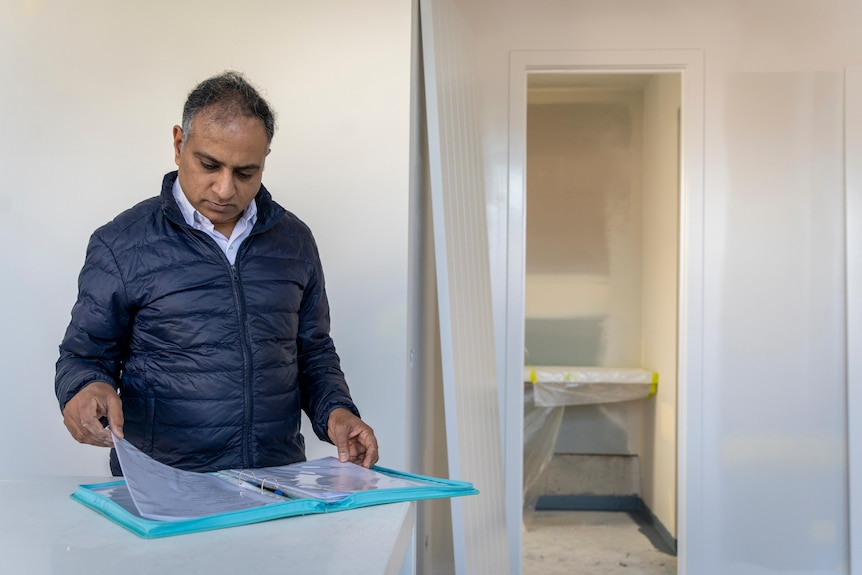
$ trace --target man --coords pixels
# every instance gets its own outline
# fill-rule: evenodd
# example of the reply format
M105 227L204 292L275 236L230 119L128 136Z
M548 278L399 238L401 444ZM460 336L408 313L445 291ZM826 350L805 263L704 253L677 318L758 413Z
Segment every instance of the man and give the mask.
M57 362L55 388L67 429L78 442L101 446L113 446L109 429L161 462L192 471L283 465L304 460L304 441L300 431L300 408L308 414L317 437L335 443L339 457L369 467L379 459L376 438L352 402L329 331L329 310L317 247L307 226L276 203L261 182L276 123L269 105L240 74L230 72L203 81L190 94L184 106L182 125L172 128L177 171L165 175L160 196L139 203L93 233L79 280L79 293ZM121 472L113 449L110 464L115 475Z

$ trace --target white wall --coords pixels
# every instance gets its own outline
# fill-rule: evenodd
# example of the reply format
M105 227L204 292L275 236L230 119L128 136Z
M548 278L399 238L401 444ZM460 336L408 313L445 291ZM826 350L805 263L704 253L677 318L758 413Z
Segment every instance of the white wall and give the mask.
M640 462L641 476L641 498L673 537L677 535L677 455L678 313L679 305L678 290L680 173L679 168L679 114L681 101L681 77L677 74L654 75L647 85L644 96L643 225L641 242L642 256L642 365L659 374L659 383L655 397L643 403L644 424Z
M77 276L91 231L134 203L158 193L162 174L174 169L170 128L179 121L184 97L197 82L224 69L240 69L262 89L279 114L279 126L263 180L278 201L309 223L320 246L331 304L333 334L353 394L365 419L376 429L381 445L381 464L397 468L405 465L405 391L410 54L411 2L392 0L358 3L345 0L323 3L259 0L217 5L201 1L117 3L112 1L50 2L39 0L0 0L0 167L4 176L0 202L8 245L0 287L0 354L4 395L0 410L0 474L100 474L107 471L105 449L77 445L65 431L53 392L54 361L75 297ZM329 448L311 443L309 456L329 453Z
M691 414L702 428L700 499L686 503L703 510L681 535L691 554L681 563L687 573L844 573L848 557L843 279L842 82L844 65L862 60L862 40L858 34L862 5L846 0L761 0L757 2L706 0L685 3L671 0L541 0L527 1L458 0L475 35L482 76L489 219L495 286L505 286L509 61L510 50L581 50L698 49L704 52L705 76L704 350L701 385L702 413ZM494 292L500 346L503 342L505 293Z

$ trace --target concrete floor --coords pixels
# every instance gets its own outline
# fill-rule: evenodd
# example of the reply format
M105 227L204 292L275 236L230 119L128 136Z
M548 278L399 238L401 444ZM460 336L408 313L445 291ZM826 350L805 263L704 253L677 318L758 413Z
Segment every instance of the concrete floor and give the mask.
M523 534L523 575L677 575L677 558L656 549L632 518L625 512L537 511L526 517L527 527Z

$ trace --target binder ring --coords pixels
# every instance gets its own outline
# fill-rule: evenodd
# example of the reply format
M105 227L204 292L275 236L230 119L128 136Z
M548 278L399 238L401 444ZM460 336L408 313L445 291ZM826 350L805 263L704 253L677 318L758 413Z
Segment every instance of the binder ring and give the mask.
M256 478L255 474L251 471L245 470L241 470L237 475L237 485L241 485L243 482L243 475L245 474L249 475L253 482L256 482Z
M265 477L260 480L260 485L261 493L264 493L265 488L271 491L279 491L279 482L277 478L269 477ZM268 488L266 486L267 482L271 483L272 487Z

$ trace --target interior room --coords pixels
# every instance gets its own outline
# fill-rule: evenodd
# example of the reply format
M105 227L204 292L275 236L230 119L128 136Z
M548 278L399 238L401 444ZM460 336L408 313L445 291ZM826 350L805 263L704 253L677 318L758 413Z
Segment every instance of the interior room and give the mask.
M157 193L161 175L174 168L170 128L180 120L182 102L193 83L223 69L241 70L264 90L280 116L264 180L276 199L312 227L325 267L334 336L354 398L381 441L381 465L422 472L424 459L442 476L478 482L481 521L455 523L449 506L438 501L436 523L418 509L414 540L405 514L402 547L416 572L457 573L452 557L508 555L508 573L522 570L522 542L537 525L531 504L636 496L678 548L678 572L702 575L856 574L862 557L862 498L852 494L862 476L862 395L860 285L862 126L862 3L849 0L565 0L382 0L376 3L251 0L212 7L210 3L0 0L0 163L6 176L0 201L9 240L0 292L0 362L4 367L4 399L0 404L0 488L17 500L16 481L29 487L34 506L21 512L32 528L9 522L0 541L0 561L20 556L24 573L53 574L62 566L164 571L169 560L199 570L202 556L228 574L253 568L249 558L295 566L295 552L317 561L350 556L349 537L309 546L306 528L270 526L279 555L248 552L267 543L252 530L225 529L197 539L154 542L125 538L68 498L76 485L108 474L105 449L79 444L67 433L51 389L59 343L66 328L89 235L124 209ZM545 216L573 239L602 248L593 254L544 246L581 259L557 270L540 254L530 278L516 278L534 294L559 289L578 298L530 297L530 312L510 313L510 271L521 273L519 215L519 122L511 122L513 64L549 54L563 61L657 56L681 69L683 102L661 107L665 116L683 112L682 137L664 129L660 145L648 145L653 97L664 90L679 93L666 69L651 69L642 90L642 123L588 140L614 160L641 158L613 174L612 183L639 182L639 190L616 187L573 214L549 208ZM463 472L442 430L455 401L443 406L439 302L449 296L432 277L437 252L427 224L433 207L423 194L429 169L422 153L428 109L420 71L433 54L420 51L419 10L431 6L462 14L467 42L442 42L451 57L437 60L444 78L459 80L471 44L479 135L469 157L481 185L471 189L488 221L475 224L490 271L491 336L482 340L497 361L497 389L466 387L488 417L466 417L460 438L489 454L503 435L504 497L486 475ZM548 434L547 473L524 493L524 379L524 363L638 368L659 374L655 396L618 402L555 407L560 429ZM611 460L620 465L600 491L573 469ZM677 212L648 194L670 190L680 174L684 193ZM653 174L659 149L678 149L682 165ZM623 98L604 104L606 120L636 113ZM595 66L580 79L596 90L632 92L633 87L598 85ZM309 459L333 453L332 446L307 434ZM577 553L586 546L557 523L547 526ZM640 149L620 150L620 131L640 132ZM455 130L466 127L463 107L452 106ZM446 569L422 570L437 549ZM307 519L325 533L336 515ZM636 80L617 68L619 82ZM530 250L552 240L526 241Z
M679 111L681 102L679 74L619 73L535 73L528 76L525 316L525 448L524 573L541 573L564 565L568 572L606 573L623 561L645 573L672 573L676 565L676 419L679 220ZM588 535L600 526L619 531L610 541ZM624 535L626 529L643 538L644 546ZM570 546L562 534L571 529Z

